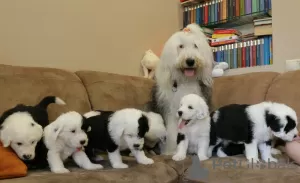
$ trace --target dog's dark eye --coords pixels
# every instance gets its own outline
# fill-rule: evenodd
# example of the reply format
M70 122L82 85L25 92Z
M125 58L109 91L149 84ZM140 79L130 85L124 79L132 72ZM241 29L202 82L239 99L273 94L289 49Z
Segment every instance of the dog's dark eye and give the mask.
M188 106L189 109L193 109L193 107L192 106Z
M180 44L182 45L179 45L179 49L180 47L181 49L184 48L184 45Z
M20 146L23 144L19 142L18 141L17 145Z
M132 134L128 134L128 137L132 138L134 136Z
M198 47L195 43L194 46L195 48L199 48Z
M33 123L31 123L32 128L35 124Z
M73 133L74 133L77 131L75 130L70 131Z
M36 142L34 141L30 142L33 144Z

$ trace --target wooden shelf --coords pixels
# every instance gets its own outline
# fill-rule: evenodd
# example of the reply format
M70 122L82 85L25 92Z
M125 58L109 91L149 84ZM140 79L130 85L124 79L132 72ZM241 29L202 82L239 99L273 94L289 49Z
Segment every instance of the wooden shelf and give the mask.
M211 1L209 0L190 0L180 3L182 7L183 6L184 7L198 4L202 2Z

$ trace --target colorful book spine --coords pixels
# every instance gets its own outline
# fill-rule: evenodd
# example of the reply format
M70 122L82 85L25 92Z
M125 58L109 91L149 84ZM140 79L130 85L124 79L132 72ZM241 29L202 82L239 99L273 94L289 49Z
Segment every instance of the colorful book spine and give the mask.
M254 40L246 41L239 43L235 43L217 47L213 47L213 51L215 60L217 62L224 62L228 63L230 69L249 67L261 66L264 65L270 65L273 63L272 60L272 36L267 36Z

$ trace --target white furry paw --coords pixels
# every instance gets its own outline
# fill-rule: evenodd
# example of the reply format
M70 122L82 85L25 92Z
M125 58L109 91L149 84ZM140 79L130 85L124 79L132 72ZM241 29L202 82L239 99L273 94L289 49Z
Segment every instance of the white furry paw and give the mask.
M182 154L176 154L171 158L175 161L181 161L185 159L186 157L186 155Z
M209 159L207 156L199 155L198 156L199 160L202 161Z
M52 169L51 171L54 173L62 174L65 173L69 173L71 172L67 169L65 168L62 168L58 169Z
M266 162L273 162L277 163L278 161L276 158L270 157L263 160Z
M155 161L150 158L144 157L146 158L144 158L138 162L138 163L146 165L153 164L154 162Z
M247 158L248 162L251 163L260 163L260 160L257 158Z
M274 155L279 155L283 153L279 150L275 148L272 148L271 150L271 154Z
M112 167L116 169L123 169L128 168L128 165L123 163L118 163L120 164L113 164Z
M84 168L87 170L92 170L103 169L103 166L99 164L91 164L88 166Z

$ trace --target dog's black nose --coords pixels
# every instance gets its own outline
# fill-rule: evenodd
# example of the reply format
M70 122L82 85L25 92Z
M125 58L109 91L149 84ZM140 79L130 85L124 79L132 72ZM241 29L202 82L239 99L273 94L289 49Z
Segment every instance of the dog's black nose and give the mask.
M140 144L134 144L133 147L135 148L139 148L140 146Z
M179 118L180 117L181 117L183 113L182 111L178 111Z
M81 140L80 143L82 145L84 145L86 142L86 140Z
M193 59L187 59L186 62L187 66L191 67L194 66L195 62L195 60Z
M298 136L296 135L295 134L293 138L296 138Z
M33 156L29 154L25 154L24 156L23 154L23 158L26 160L30 159L30 158Z

